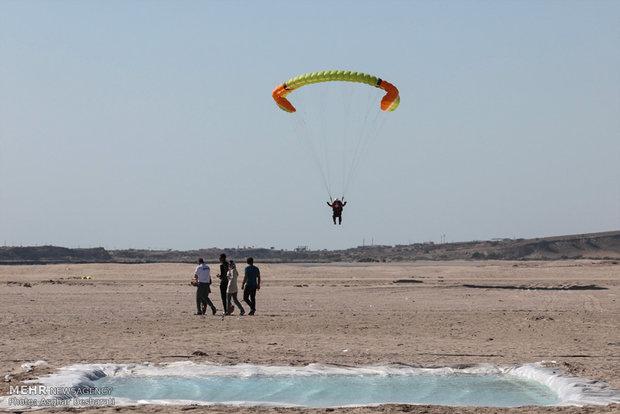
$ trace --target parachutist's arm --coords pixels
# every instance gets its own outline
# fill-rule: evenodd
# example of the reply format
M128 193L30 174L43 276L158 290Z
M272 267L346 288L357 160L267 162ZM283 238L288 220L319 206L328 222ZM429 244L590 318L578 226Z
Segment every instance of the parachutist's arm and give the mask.
M348 203L346 201L342 204L344 206Z

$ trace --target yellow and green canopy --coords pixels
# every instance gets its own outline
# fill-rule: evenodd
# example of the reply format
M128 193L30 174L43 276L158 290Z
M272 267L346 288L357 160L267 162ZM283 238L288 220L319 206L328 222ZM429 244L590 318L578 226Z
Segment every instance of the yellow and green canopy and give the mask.
M286 97L292 91L302 86L315 83L337 81L357 82L367 84L384 90L388 93L381 99L381 109L384 111L393 111L398 107L400 100L398 89L393 85L388 82L377 77L369 74L359 72L336 70L325 71L309 73L297 76L277 86L272 92L272 96L278 106L285 111L292 113L297 111Z

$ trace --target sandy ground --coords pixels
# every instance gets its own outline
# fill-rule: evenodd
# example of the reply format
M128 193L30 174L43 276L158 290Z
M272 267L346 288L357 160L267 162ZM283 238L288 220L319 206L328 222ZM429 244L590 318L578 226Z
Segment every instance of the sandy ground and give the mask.
M195 288L188 285L195 266L190 264L0 266L0 301L3 310L0 316L0 375L14 374L12 384L53 371L57 367L79 363L104 363L169 362L186 360L233 364L241 363L305 365L311 363L362 365L399 362L429 366L483 363L506 365L552 360L571 373L608 382L620 389L620 264L608 261L507 262L458 262L300 266L260 264L263 281L255 316L224 316L216 285L211 297L218 309L218 316L195 316ZM294 413L319 412L356 413L379 412L453 413L620 412L620 405L600 407L454 408L435 406L388 405L379 407L328 410L268 409L242 409L227 407L140 407L88 409L79 412L277 412ZM50 365L36 367L32 373L23 373L22 363L46 360ZM9 383L1 382L0 395L8 395Z

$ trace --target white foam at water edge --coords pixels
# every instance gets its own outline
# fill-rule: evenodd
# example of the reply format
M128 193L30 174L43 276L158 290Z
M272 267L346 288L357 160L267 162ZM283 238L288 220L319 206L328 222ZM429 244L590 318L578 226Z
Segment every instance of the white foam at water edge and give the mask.
M613 388L607 383L571 375L565 374L561 368L549 367L547 363L543 362L513 366L499 366L488 364L482 364L463 367L420 367L397 364L355 367L314 364L303 366L267 366L247 364L229 365L222 365L205 362L199 363L186 361L163 364L144 363L140 364L77 364L61 368L57 372L25 383L41 384L45 390L61 388L82 389L96 387L95 380L108 376L181 376L185 377L200 376L291 376L326 375L370 375L395 376L469 374L484 375L500 375L515 376L537 381L547 386L557 394L561 401L556 405L605 405L620 402L620 389ZM31 402L54 398L70 400L77 395L45 395L29 390L28 394L16 394L0 397L0 408L22 409L33 408L41 408L40 404ZM156 404L163 405L185 405L190 404L211 405L214 404L202 401L172 400L135 400L114 397L114 405ZM249 406L292 407L286 404L244 401L230 401L225 404L237 406ZM29 401L28 405L19 406L9 400L17 397L26 397ZM73 406L70 401L64 406Z

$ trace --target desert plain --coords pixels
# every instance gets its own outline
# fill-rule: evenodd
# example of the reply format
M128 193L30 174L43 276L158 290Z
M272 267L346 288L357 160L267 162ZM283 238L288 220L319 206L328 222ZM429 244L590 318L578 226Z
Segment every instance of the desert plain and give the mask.
M196 265L189 263L137 264L68 264L25 266L0 266L0 329L0 373L12 379L0 384L0 395L7 395L10 386L53 372L60 367L80 363L168 363L178 361L210 362L219 364L304 365L312 363L352 365L403 364L430 366L479 364L514 365L545 361L569 373L604 382L620 389L620 264L610 260L413 262L409 263L271 264L255 261L263 277L255 316L224 316L216 281L211 297L218 310L217 315L195 316L195 288L189 285ZM521 407L513 408L394 405L334 409L246 408L219 406L145 406L72 409L44 409L36 412L162 412L356 413L385 412L444 413L537 413L541 412L592 413L620 412L620 404L604 406L566 407ZM40 360L48 362L26 372L22 365ZM217 273L218 264L210 263L213 275ZM241 267L244 258L235 258Z

